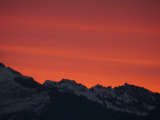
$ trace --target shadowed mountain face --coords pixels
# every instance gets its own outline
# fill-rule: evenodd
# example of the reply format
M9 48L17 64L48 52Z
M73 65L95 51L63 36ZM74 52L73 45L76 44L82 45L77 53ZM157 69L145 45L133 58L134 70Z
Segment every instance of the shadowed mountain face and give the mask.
M0 120L33 120L79 120L122 120L141 120L145 119L148 120L154 118L154 120L159 117L160 99L160 93L154 93L144 88L132 85L127 84L115 88L107 87L107 88L100 85L97 85L89 89L82 84L78 84L73 80L68 80L64 79L59 82L56 82L48 80L42 85L32 79L34 78L23 76L18 72L6 66L0 62Z
M158 106L160 106L160 97L148 90L137 86L127 84L126 82L124 86L115 87L114 89L110 87L107 87L107 88L100 85L97 85L89 89L84 86L80 84L78 84L74 81L68 80L64 80L63 78L63 80L59 82L55 82L47 80L43 85L49 88L56 88L59 90L58 91L66 93L66 92L71 93L78 96L83 96L89 100L93 101L100 104L108 109L114 110L115 111L119 111L129 113L140 116L144 116L148 114L150 111L154 109Z

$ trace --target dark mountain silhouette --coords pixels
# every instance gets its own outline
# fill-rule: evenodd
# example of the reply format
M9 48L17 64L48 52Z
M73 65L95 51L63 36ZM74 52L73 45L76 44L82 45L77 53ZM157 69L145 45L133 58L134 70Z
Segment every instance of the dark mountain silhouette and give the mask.
M156 108L149 113L145 118L145 120L160 120L160 107L158 107Z
M62 120L158 120L160 111L160 93L154 93L144 88L132 85L126 83L122 86L116 87L115 88L109 87L104 87L100 85L97 85L89 89L82 84L78 84L73 80L63 79L59 82L47 80L42 85L35 81L33 78L24 76L18 72L6 66L2 63L0 63L0 120Z

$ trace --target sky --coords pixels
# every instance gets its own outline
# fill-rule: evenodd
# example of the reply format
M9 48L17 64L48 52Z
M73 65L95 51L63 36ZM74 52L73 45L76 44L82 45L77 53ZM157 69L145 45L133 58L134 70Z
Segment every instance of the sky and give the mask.
M81 83L89 88L98 84L115 87L116 86L122 85L126 82L130 84L141 86L146 88L154 92L160 92L160 6L160 0L0 0L0 62L20 72L24 75L33 77L37 82L42 83L46 80L60 81L62 78L74 80L78 83Z

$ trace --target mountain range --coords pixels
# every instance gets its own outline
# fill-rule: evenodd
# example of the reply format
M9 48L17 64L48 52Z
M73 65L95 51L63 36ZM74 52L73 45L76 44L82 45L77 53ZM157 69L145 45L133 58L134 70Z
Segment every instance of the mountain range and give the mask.
M113 88L109 86L110 87L104 87L98 84L90 88L88 88L81 84L76 83L75 80L63 79L59 82L47 80L42 84L40 84L31 77L25 76L11 68L6 66L2 63L0 63L0 120L62 120L160 120L160 94L152 92L149 90L142 87L137 86L126 83L124 85Z

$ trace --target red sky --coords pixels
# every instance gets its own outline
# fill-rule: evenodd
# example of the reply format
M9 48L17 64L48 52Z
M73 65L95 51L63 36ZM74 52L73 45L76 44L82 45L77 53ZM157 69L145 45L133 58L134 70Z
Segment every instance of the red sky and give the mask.
M24 75L31 76L37 81L41 83L48 79L54 81L58 81L63 78L75 80L77 83L81 83L89 87L93 86L97 84L101 84L104 86L117 86L126 83L142 86L155 92L160 92L160 6L160 0L0 0L0 61L6 65L11 67L20 72Z

